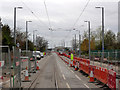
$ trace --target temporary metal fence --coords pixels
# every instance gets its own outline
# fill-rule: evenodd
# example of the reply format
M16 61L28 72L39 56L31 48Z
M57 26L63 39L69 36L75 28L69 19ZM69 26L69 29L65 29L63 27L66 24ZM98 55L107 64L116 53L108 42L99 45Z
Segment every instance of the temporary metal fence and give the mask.
M10 50L9 46L0 46L0 77L1 77L0 80L0 82L4 81L3 84L2 83L0 87L3 88L9 88L7 87L11 88L12 86L11 73L11 57ZM1 79L5 79L3 80L1 80ZM6 81L7 83L5 83ZM10 82L8 82L8 81L9 81Z
M21 69L24 70L25 70L27 66L28 70L29 73L32 72L33 66L34 68L34 63L35 61L33 57L33 52L31 51L22 50L21 53L21 58L20 56L21 60Z
M21 50L16 48L16 49L13 50L14 52L13 69L14 67L13 80L13 88L20 88L21 86L21 82L24 81L26 68L28 69L28 73L30 77L30 73L34 71L35 66L36 62L35 63L35 58L33 58L33 52L31 51Z
M21 66L20 62L21 64L20 57L20 53L21 55L20 51L21 50L15 47L13 47L13 71L14 69L13 74L13 88L20 88L21 86L21 77L20 79L21 75L21 70L20 69Z

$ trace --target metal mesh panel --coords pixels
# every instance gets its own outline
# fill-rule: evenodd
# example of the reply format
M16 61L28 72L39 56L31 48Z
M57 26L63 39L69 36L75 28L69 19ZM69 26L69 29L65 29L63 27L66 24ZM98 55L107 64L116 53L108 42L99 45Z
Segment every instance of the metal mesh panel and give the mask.
M0 53L1 51L0 56L0 78L1 76L0 82L4 82L3 83L0 87L3 88L5 88L12 87L11 76L11 58L10 54L11 56L9 46L0 46L0 51L1 49ZM2 79L2 80L1 81L1 79ZM9 82L8 83L8 81L9 81ZM6 82L7 82L7 83L6 84Z

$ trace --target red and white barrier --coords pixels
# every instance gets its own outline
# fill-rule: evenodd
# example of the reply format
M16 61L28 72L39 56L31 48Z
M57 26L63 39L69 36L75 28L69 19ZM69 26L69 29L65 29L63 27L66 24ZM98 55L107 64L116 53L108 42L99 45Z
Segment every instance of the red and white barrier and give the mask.
M27 62L28 59L22 59L22 62Z
M116 72L112 71L114 70L109 70L108 75L108 87L115 90L116 88Z
M3 67L4 65L4 61L0 61L0 67Z
M113 89L116 90L116 72L115 72L112 70L108 70L108 69L96 66L91 66L90 64L90 60L89 59L85 59L74 57L73 63L71 60L69 60L69 66L73 66L71 65L75 66L75 71L77 66L79 69L80 70L81 70L87 74L90 75L90 82L94 82L94 78L95 78L105 84L109 86L108 87L112 89L113 90ZM70 55L63 54L64 56L70 59L70 57ZM80 63L77 63L78 62Z
M19 62L16 62L16 66L19 66Z

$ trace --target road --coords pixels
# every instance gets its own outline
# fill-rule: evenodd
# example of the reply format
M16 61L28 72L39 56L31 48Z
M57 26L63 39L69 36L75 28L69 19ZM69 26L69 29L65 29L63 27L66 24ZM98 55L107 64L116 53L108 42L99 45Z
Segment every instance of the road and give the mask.
M29 88L83 88L87 89L94 88L99 88L99 86L94 83L89 83L89 79L81 73L77 71L73 71L75 70L71 67L70 67L63 62L57 55L58 54L53 53L49 56L48 56L45 58L39 61L40 69L40 70L36 79L32 83Z

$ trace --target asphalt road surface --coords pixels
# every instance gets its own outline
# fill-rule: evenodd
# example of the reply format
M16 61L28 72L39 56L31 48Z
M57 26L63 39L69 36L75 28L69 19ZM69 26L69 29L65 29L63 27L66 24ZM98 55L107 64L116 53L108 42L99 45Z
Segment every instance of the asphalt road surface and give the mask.
M99 90L99 86L94 83L89 83L89 78L88 78L81 73L77 71L74 71L74 68L70 67L63 62L57 55L58 54L53 53L49 56L47 56L47 58L40 60L39 64L40 66L40 71L37 78L34 81L31 85L30 88L59 88L57 89L62 88L83 88L85 89L96 88L94 89L98 88Z

